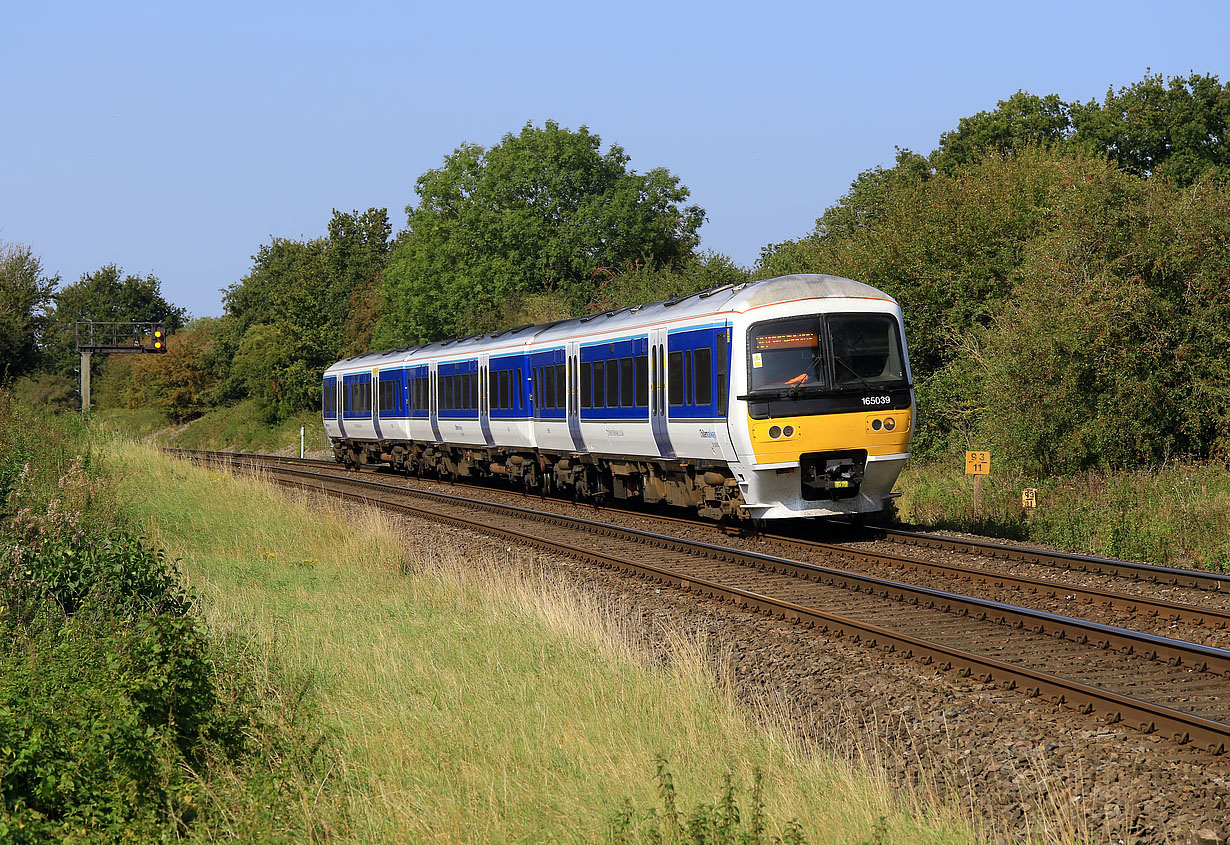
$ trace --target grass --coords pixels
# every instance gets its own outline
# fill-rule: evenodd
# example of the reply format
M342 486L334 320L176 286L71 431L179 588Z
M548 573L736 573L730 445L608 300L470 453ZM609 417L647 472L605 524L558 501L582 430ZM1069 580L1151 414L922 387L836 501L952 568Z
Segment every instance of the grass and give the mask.
M286 420L271 424L265 421L255 400L245 400L234 405L211 410L202 416L178 426L170 424L162 414L152 409L131 410L109 409L98 412L95 417L106 427L126 436L135 437L151 436L162 445L194 449L227 449L268 452L297 455L300 444L300 427L304 428L306 451L328 450L329 443L317 411L303 411Z
M982 514L975 514L972 482L955 459L909 464L896 485L903 494L896 504L896 517L907 523L1037 542L1089 554L1230 572L1230 468L1226 464L1173 462L1156 469L1072 477L1033 478L1018 474L998 473L984 479ZM1021 506L1021 494L1026 487L1038 490L1038 508L1030 513Z
M317 805L307 808L319 828L355 841L642 841L660 829L663 760L683 814L704 802L720 811L726 795L738 795L746 809L759 770L766 835L789 835L793 818L810 842L953 842L973 839L971 829L950 806L925 796L903 804L879 771L801 748L776 726L771 707L753 715L736 705L729 689L711 678L706 644L676 632L668 662L649 654L611 599L583 590L524 551L490 544L466 557L433 526L418 525L408 532L385 516L285 497L260 482L171 461L144 447L121 443L105 455L132 518L174 557L179 557L209 625L220 635L240 630L286 671L311 680L312 693L337 766Z

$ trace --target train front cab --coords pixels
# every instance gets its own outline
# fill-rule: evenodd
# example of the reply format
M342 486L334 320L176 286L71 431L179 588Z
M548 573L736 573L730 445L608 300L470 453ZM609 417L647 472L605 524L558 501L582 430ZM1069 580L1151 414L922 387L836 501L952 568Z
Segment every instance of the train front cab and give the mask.
M915 408L898 310L856 303L842 303L841 310L807 315L769 316L751 323L745 335L745 354L733 382L746 390L736 397L747 424L738 451L751 459L736 468L748 515L755 519L851 515L881 510L907 458Z

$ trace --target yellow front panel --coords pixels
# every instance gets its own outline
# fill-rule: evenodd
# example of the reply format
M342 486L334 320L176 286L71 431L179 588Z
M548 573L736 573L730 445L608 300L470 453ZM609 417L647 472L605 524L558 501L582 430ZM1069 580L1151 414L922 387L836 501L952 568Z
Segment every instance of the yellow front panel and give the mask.
M762 420L747 418L755 463L774 463L797 462L803 453L850 449L865 449L869 455L895 454L907 451L912 419L912 409L904 409L778 418ZM774 440L769 433L775 426L784 433ZM891 419L895 428L885 431L885 422ZM786 437L785 432L793 427L793 436ZM874 424L878 420L880 424L878 431Z

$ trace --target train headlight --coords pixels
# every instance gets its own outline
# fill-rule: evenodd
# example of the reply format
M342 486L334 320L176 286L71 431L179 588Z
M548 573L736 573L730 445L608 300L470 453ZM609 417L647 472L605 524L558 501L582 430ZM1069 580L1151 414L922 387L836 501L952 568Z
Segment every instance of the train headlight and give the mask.
M874 419L871 424L871 428L875 431L880 431L884 424L880 419Z
M887 431L892 431L895 429L896 425L895 419L890 417L884 420L884 429Z
M781 437L782 433L782 428L777 425L773 425L769 430L768 434L771 439L777 439Z
M786 425L783 430L783 436L787 438L793 437L795 433L795 428L791 425Z

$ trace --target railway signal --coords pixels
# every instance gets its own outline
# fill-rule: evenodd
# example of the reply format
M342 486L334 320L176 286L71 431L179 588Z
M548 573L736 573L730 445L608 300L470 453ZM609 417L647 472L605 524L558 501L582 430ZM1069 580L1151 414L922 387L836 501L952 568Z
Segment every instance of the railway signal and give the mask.
M123 321L108 322L96 321L78 321L75 326L76 351L81 355L81 386L82 412L89 408L90 400L90 359L92 354L163 353L167 351L167 330L164 323Z

